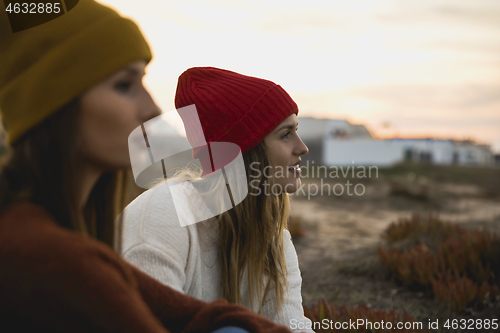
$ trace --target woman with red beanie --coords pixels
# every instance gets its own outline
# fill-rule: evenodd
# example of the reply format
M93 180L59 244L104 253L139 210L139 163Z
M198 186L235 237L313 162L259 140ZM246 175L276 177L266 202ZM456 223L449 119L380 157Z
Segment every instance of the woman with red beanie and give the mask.
M186 70L179 78L175 99L175 106L184 123L193 158L198 159L202 169L199 175L188 169L177 174L175 178L159 184L135 199L124 211L124 244L122 251L123 257L160 281L186 294L207 301L223 297L233 303L240 304L294 330L311 332L311 321L304 316L301 293L301 279L297 255L287 225L289 210L289 194L300 189L300 160L309 151L297 134L297 122L298 107L282 87L270 81L212 67L197 67ZM231 173L231 167L238 164L238 156L242 157L244 190L230 180L238 178L238 171ZM218 182L212 182L204 196L195 185L217 176L221 178L222 192L217 191ZM211 217L202 222L181 227L180 220L189 220L190 216ZM231 198L230 209L220 209L213 201L218 194L221 206ZM217 144L228 143L228 149L214 150ZM184 111L193 105L197 111L193 114Z
M161 113L142 83L145 67L151 59L151 52L138 27L109 8L90 0L80 0L76 6L58 18L30 29L13 33L9 26L6 10L0 12L0 110L11 150L0 174L0 331L5 332L209 332L233 325L232 331L285 333L289 330L240 306L233 305L222 299L209 304L180 293L148 276L119 257L114 250L118 233L114 223L117 213L123 207L126 175L130 165L127 140L131 130Z

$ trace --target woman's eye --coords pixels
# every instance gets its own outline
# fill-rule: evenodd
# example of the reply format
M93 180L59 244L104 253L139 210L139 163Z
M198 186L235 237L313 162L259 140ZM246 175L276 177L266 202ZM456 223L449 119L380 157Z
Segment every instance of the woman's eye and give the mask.
M282 137L283 138L288 138L290 134L290 131L286 132Z
M118 91L124 92L128 91L132 85L132 82L130 81L121 81L115 84L115 89L120 90Z

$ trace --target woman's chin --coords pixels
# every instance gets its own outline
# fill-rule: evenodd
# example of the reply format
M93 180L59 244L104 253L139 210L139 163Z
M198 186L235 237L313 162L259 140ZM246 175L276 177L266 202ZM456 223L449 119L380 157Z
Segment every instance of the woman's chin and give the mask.
M289 194L292 194L296 192L300 189L301 185L301 180L300 178L296 178L285 186L285 192Z

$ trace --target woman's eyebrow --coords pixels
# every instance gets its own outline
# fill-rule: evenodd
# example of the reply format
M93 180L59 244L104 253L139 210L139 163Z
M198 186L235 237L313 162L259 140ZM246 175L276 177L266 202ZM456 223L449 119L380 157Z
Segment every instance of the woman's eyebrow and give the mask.
M288 129L290 130L295 128L299 125L298 124L297 122L294 127L294 125L284 125L275 131L278 132L279 132L284 129Z
M138 76L140 73L136 68L132 67L127 67L123 70L133 75ZM145 74L144 70L141 75L145 75Z

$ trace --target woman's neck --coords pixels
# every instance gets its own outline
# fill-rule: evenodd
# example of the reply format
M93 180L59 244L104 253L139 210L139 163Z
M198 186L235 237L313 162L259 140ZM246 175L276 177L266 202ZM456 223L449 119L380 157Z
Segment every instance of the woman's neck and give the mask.
M92 190L103 173L103 171L91 165L87 165L87 166L83 168L81 175L81 182L79 195L78 202L78 209L80 214L83 214L83 210L89 198L90 194Z

